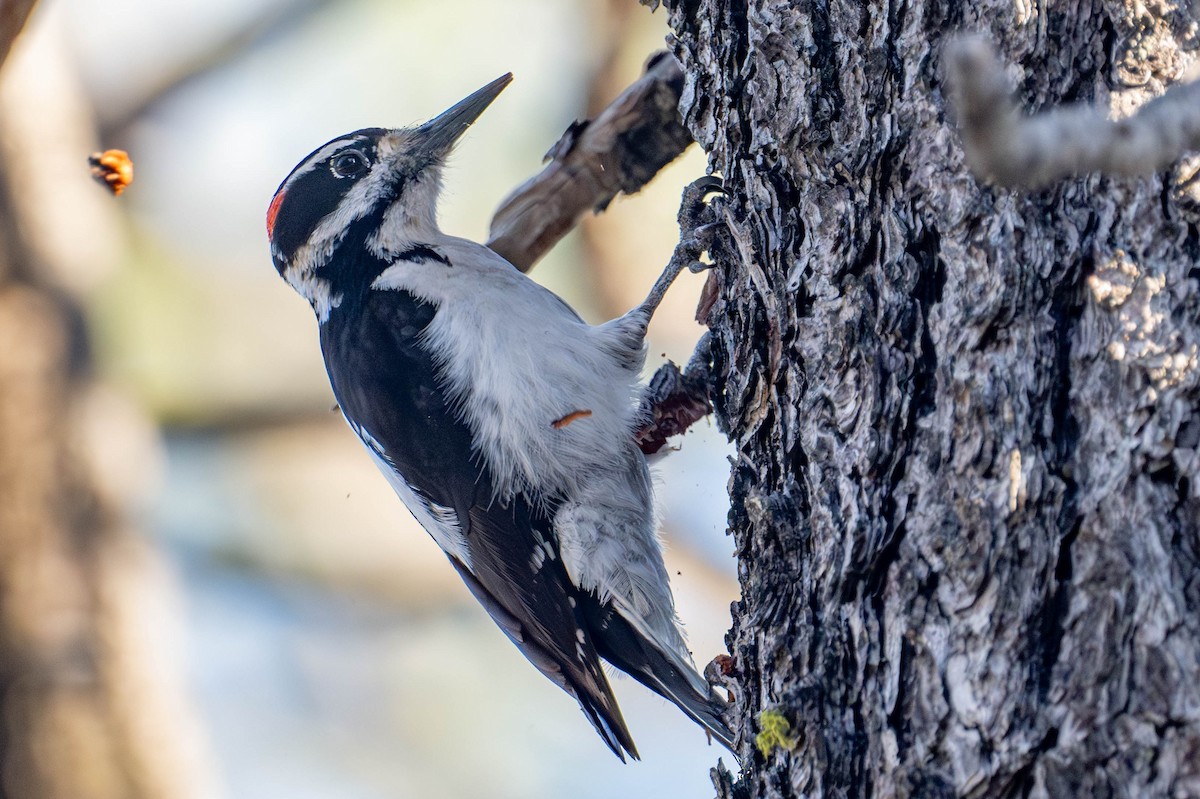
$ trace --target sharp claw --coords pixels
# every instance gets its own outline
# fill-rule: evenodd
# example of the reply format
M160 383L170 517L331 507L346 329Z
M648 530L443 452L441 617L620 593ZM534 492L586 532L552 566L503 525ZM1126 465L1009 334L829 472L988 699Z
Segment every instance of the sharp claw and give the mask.
M720 178L711 175L699 178L686 186L683 192L683 205L690 208L692 214L698 213L705 205L706 198L711 194L725 194L723 182Z
M710 175L706 175L694 181L689 187L697 191L703 190L703 194L716 193L726 193L724 187L722 179L716 176Z
M678 219L682 231L692 232L708 226L704 223L706 217L711 219L709 208L706 198L711 194L725 194L723 182L720 178L708 175L694 181L684 188Z

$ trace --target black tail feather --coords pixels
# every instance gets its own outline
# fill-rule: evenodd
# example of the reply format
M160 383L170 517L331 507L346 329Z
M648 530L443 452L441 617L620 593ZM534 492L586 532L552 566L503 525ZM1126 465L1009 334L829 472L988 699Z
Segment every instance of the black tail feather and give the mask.
M635 760L641 760L619 709L613 700L611 708L604 708L577 693L576 697L585 715L595 728L604 742L622 762L626 762L625 753Z
M600 656L617 668L627 673L648 688L671 702L736 756L733 732L721 717L728 704L714 693L702 694L696 688L693 680L610 606L596 604L589 614L590 627Z
M624 762L626 753L636 761L640 758L611 688L591 643L585 644L578 662L557 657L512 614L489 593L472 573L455 558L450 560L472 593L504 633L539 671L577 700L582 710L608 747Z

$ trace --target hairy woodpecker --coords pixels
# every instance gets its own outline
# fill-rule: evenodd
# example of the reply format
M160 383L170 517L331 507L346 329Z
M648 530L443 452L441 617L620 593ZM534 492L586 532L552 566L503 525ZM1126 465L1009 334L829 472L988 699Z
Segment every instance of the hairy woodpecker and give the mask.
M639 757L600 663L601 657L672 702L732 751L732 733L721 717L725 704L696 670L681 633L661 553L647 461L634 443L647 322L681 267L673 260L642 305L599 327L586 324L566 303L482 245L441 233L435 219L442 167L454 143L512 79L505 74L427 123L410 129L367 128L338 137L309 154L284 180L268 206L267 226L273 260L280 275L311 304L318 320L321 346L334 394L347 421L403 502L447 555L465 583L503 631L541 672L574 697L608 746L620 757Z

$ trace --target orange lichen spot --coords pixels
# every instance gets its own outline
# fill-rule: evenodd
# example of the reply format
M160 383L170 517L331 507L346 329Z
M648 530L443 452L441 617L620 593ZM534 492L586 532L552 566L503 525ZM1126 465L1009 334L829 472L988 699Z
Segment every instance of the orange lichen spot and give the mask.
M88 160L93 178L109 189L115 196L119 196L133 181L133 163L126 151L111 149L101 153L95 153L89 156Z
M592 416L593 411L585 409L574 411L551 423L554 429L561 429L578 420Z

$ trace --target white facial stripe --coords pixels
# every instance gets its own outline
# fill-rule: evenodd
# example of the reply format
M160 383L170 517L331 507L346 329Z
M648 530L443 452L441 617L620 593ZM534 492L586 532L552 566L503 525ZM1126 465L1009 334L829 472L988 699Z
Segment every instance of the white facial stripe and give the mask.
M385 212L380 226L366 241L369 251L377 257L390 261L397 254L409 248L413 243L433 240L439 234L436 219L436 204L441 185L440 168L432 165L422 174L408 182L404 188L404 202L394 202Z
M369 214L389 189L392 178L388 164L376 163L366 175L358 180L347 192L335 210L319 223L305 244L296 251L284 276L293 287L312 304L320 322L326 320L331 309L339 304L342 298L331 294L328 282L317 277L316 270L329 261L342 237L353 222ZM342 148L355 139L346 139L322 149L321 153Z
M366 140L361 136L351 136L331 142L320 149L303 164L295 169L285 182L280 191L285 192L301 176L319 167L323 167L325 162L336 152L349 146L362 143Z
M305 272L291 266L284 272L284 277L291 286L303 297L308 300L317 316L319 323L324 323L328 318L331 310L339 306L343 298L341 294L333 295L329 281L316 277L312 270Z

